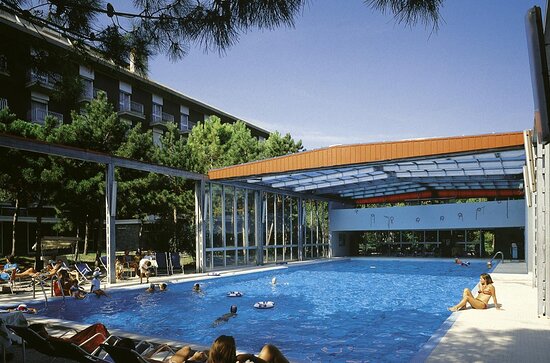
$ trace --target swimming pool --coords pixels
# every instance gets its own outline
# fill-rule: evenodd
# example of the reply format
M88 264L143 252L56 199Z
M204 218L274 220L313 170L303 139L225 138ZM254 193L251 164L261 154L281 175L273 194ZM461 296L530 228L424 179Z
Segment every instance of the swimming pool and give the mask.
M69 299L52 301L39 313L46 316L89 324L102 321L108 328L115 328L146 335L209 346L217 336L223 334L235 336L238 350L255 353L267 342L277 345L292 362L340 362L353 361L400 362L410 360L450 315L446 308L458 302L464 287L473 287L478 280L479 273L488 271L483 261L474 262L468 267L457 265L450 260L397 260L368 258L299 266L272 271L228 277L223 276L200 282L204 294L192 293L193 282L169 284L168 291L150 294L141 289L111 291L111 298L98 298L90 296L84 300ZM213 320L228 312L231 304L238 305L238 315L225 323L213 327ZM266 300L275 301L275 308L267 310L254 309L253 303ZM230 291L241 291L245 296L233 298L225 296ZM277 285L271 283L273 277L277 277Z

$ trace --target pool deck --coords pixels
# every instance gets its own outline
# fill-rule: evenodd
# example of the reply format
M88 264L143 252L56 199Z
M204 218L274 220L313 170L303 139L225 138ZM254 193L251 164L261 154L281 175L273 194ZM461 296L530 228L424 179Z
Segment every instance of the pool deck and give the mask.
M536 301L537 291L532 285L532 277L527 272L526 264L522 262L505 262L498 265L491 275L494 281L498 301L502 306L501 310L496 310L491 302L489 310L481 310L469 309L453 313L446 324L451 326L442 337L434 336L424 350L424 354L418 354L412 362L475 362L494 363L519 362L525 363L536 362L550 362L550 319L546 317L538 317Z

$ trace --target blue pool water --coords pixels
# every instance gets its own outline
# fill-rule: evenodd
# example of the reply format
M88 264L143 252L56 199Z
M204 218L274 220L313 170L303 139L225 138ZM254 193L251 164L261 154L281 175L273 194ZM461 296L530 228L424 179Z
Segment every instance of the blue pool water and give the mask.
M205 294L192 293L193 282L170 284L167 292L147 293L142 289L111 291L111 298L97 298L91 295L84 300L67 299L51 301L47 309L39 305L40 315L86 323L102 322L109 328L116 328L141 334L209 346L220 334L234 335L239 351L257 353L265 343L271 343L279 347L292 362L400 362L410 360L450 315L446 308L459 301L464 287L472 288L477 282L480 273L488 271L483 261L474 262L468 267L457 265L451 260L421 260L353 259L344 261L315 264L266 272L227 277L222 276L200 282ZM227 322L216 326L212 325L214 319L228 312L231 304L238 305L238 315ZM257 310L253 303L266 300L275 301L275 309ZM230 291L242 291L244 297L230 298L225 295ZM277 277L277 285L271 285L272 277Z

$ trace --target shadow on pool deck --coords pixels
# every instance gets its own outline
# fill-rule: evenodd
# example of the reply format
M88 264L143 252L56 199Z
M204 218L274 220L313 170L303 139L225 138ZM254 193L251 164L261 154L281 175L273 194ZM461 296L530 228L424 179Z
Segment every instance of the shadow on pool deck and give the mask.
M520 362L524 363L537 362L548 362L550 358L550 320L546 317L538 318L536 301L537 289L532 287L531 275L526 273L526 264L522 262L506 262L498 265L491 275L494 281L498 302L503 305L501 310L496 310L491 302L489 310L478 310L470 309L454 313L455 322L428 356L412 361L441 362L480 362L489 363Z

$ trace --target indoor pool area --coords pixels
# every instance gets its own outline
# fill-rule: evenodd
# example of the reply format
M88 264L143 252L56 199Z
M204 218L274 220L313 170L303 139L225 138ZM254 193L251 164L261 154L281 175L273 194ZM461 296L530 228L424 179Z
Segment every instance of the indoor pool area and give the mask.
M257 353L265 343L272 343L280 349L291 362L353 362L357 361L396 362L410 361L451 314L447 309L460 299L464 287L473 288L478 281L479 274L487 271L486 261L471 261L470 266L462 266L449 259L399 259L353 258L305 265L289 265L276 270L236 275L227 274L202 280L169 283L166 292L145 293L146 286L109 290L109 299L90 296L83 300L59 299L35 305L41 316L90 324L102 321L108 328L208 347L221 334L235 336L238 351ZM215 323L216 319L230 311L231 304L237 306L237 314L225 321ZM273 309L256 309L255 303L265 301L274 302ZM241 292L241 297L229 297L228 292ZM193 292L193 285L198 282L201 288L200 292Z

